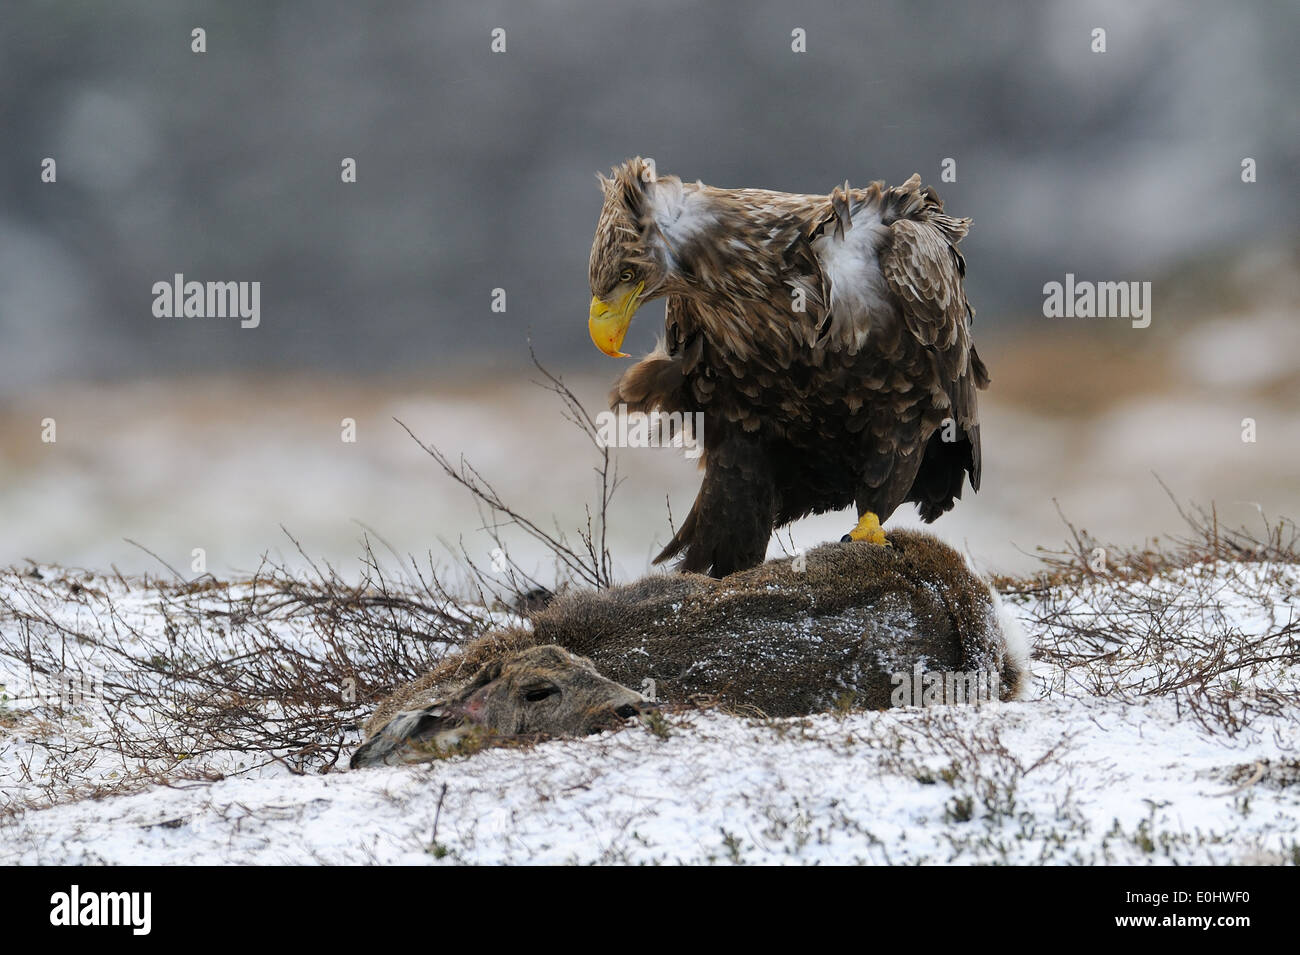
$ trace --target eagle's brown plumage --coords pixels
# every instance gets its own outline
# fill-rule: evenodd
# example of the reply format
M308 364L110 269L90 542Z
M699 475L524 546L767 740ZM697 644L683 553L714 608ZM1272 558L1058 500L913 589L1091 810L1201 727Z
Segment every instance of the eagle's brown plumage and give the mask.
M630 303L627 315L645 300L667 297L666 335L656 349L621 376L610 399L635 411L703 411L704 480L694 507L656 562L684 553L682 569L722 576L761 562L773 529L809 514L855 507L885 520L904 501L916 502L923 520L933 521L960 497L965 476L979 489L980 443L976 392L990 381L971 339L972 310L963 291L964 260L957 248L971 221L947 216L938 195L915 175L900 186L837 187L829 196L797 195L751 189L721 189L654 175L653 166L638 157L602 179L605 196L590 260L594 338L596 309L612 299Z

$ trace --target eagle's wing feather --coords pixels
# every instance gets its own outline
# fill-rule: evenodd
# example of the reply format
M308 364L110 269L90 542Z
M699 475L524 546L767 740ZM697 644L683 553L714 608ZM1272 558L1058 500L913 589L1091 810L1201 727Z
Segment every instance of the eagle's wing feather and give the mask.
M893 189L876 182L863 189L838 188L811 213L803 263L814 263L826 291L817 318L818 348L854 354L866 348L888 362L889 373L878 380L861 380L862 404L874 411L872 421L852 419L845 425L850 434L866 425L872 430L874 455L866 463L862 479L870 492L864 496L888 510L918 481L917 498L927 519L937 515L929 503L960 493L961 474L968 471L973 487L979 487L980 451L976 390L988 384L987 374L974 349L969 328L972 313L962 285L966 265L957 245L969 228L970 220L944 215L938 195L915 176ZM952 416L958 428L957 442L927 450L922 460L897 455L939 424L934 415ZM917 388L928 388L926 421L920 420ZM798 242L790 251L799 256L804 247Z
M970 378L975 387L984 388L988 385L987 374L975 353L970 331L970 323L974 313L966 298L962 281L966 262L954 243L965 233L970 221L934 214L923 220L903 219L892 224L889 246L881 254L881 271L911 333L939 357L945 385ZM968 409L957 408L959 419Z
M970 459L966 467L972 487L978 490L981 471L981 452L976 391L989 385L987 372L974 347L969 327L974 314L965 296L962 280L965 273L965 260L955 245L969 228L969 219L956 219L933 211L918 218L904 218L891 223L889 243L881 254L881 272L909 331L930 353L937 378L961 437L970 444ZM946 496L946 490L936 490L936 496ZM960 493L960 471L955 479ZM951 487L951 476L943 484ZM943 448L930 453L937 457Z
M961 282L964 266L961 255L940 230L929 223L903 218L890 227L890 244L881 258L881 270L888 286L900 305L909 330L923 344L946 353L964 337L967 314L967 306ZM957 359L964 362L966 349L960 349ZM959 373L964 370L964 365L955 369Z

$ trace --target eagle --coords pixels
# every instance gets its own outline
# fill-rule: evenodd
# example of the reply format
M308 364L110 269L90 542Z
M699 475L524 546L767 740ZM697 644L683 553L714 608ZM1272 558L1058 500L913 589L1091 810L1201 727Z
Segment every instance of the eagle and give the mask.
M903 502L913 502L927 524L952 508L967 480L978 491L982 466L976 392L991 380L971 341L973 312L964 290L965 260L957 247L972 221L947 215L938 194L915 174L901 185L838 186L827 196L712 187L657 173L653 161L636 157L599 176L604 197L590 256L589 332L595 345L609 357L628 357L620 349L635 311L647 301L666 298L666 323L656 347L621 376L610 394L610 406L631 412L701 414L703 482L692 508L655 563L681 556L678 569L721 577L762 562L773 530L805 516L856 507L859 523L844 539L890 545L881 526Z

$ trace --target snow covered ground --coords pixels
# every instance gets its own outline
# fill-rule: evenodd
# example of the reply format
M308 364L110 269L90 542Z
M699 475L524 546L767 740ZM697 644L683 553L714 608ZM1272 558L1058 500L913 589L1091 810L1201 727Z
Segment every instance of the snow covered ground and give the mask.
M7 864L366 863L947 863L1160 864L1295 863L1300 860L1300 739L1295 702L1300 693L1300 564L1211 561L1138 579L1120 577L1023 587L1008 600L1040 651L1032 700L979 707L928 707L768 721L694 709L670 715L666 734L638 725L597 737L499 749L414 767L342 771L357 732L345 733L344 759L322 774L323 755L298 761L255 758L239 747L151 760L121 757L120 733L155 729L158 715L111 692L69 701L62 711L33 697L22 655L39 635L75 670L77 659L102 651L111 635L141 660L201 658L203 628L177 618L177 607L188 607L201 622L246 591L178 594L168 585L73 574L52 568L0 576L0 786L0 861ZM308 655L329 655L330 638L309 615L273 618L273 632Z

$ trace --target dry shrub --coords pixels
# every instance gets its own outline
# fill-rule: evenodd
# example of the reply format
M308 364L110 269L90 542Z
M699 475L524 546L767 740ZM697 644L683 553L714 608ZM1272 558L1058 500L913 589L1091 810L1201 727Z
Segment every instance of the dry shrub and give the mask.
M1188 531L1138 548L1104 547L1067 521L1071 539L1064 550L1044 553L1044 570L1026 579L998 578L997 584L1003 595L1028 607L1026 619L1036 643L1035 658L1053 665L1056 678L1048 692L1071 697L1111 697L1130 702L1157 697L1172 698L1179 718L1190 717L1208 730L1236 734L1258 715L1294 718L1300 713L1300 684L1288 669L1300 661L1300 617L1290 597L1300 591L1300 530L1293 521L1262 518L1257 529L1221 527L1213 509L1177 507Z

